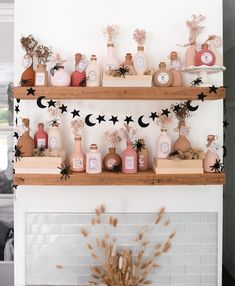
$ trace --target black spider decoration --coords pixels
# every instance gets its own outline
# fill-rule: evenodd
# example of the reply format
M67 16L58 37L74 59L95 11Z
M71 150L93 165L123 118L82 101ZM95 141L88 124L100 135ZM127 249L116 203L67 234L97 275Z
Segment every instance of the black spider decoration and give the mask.
M32 85L32 79L23 79L19 82L19 86L23 86L21 87Z
M114 70L114 72L113 70L111 74L114 76L117 76L125 78L125 75L129 73L130 71L129 67L124 65L122 65L117 69Z
M44 146L40 146L38 149L38 156L41 157L45 157L45 152L44 154L45 150L45 147Z
M120 166L117 162L114 164L113 164L110 170L110 172L114 172L119 173L121 168L121 164Z
M199 85L202 84L203 84L202 77L199 77L197 78L191 82L191 87L201 86Z
M56 65L50 69L50 72L53 77L55 72L55 71L59 70L61 67L62 66Z
M175 151L171 152L168 156L168 158L171 158L176 156L180 154L179 153L178 151Z
M22 157L23 159L23 152L21 150L22 146L18 146L16 144L14 148L15 152L15 158L16 162L19 160L19 162Z
M66 179L70 178L70 174L72 174L71 170L70 169L70 165L66 166L68 165L61 164L61 167L56 167L61 170L60 173L61 175L60 180L65 179L63 180L68 180Z
M79 86L84 87L86 87L86 83L89 78L90 77L85 77L80 81Z
M221 164L221 160L217 160L216 158L216 161L214 165L210 166L212 172L213 171L216 173L221 173L223 171L224 167L222 163Z
M59 125L58 120L59 119L53 119L55 120L51 120L49 123L49 126L55 126Z
M133 144L133 147L131 147L137 151L135 152L141 152L142 149L145 149L145 143L142 143L144 142L140 139L136 140L135 141Z

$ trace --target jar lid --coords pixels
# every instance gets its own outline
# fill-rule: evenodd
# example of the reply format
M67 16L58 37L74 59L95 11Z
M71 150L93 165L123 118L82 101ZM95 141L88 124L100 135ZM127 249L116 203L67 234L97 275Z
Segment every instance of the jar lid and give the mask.
M81 141L82 139L81 135L76 135L75 138L75 140Z
M138 48L138 51L144 51L144 46L138 46L137 50Z
M177 60L178 56L176 51L172 51L170 54L170 59L173 60Z
M159 64L159 68L166 68L166 63L164 62L160 62Z
M162 129L161 127L161 131L167 131L167 129L163 127Z
M93 60L97 60L97 59L96 55L91 55L91 58L89 59Z
M38 127L42 127L43 129L44 125L44 124L40 122L39 124L38 122Z
M90 146L90 150L97 150L97 144L91 144Z

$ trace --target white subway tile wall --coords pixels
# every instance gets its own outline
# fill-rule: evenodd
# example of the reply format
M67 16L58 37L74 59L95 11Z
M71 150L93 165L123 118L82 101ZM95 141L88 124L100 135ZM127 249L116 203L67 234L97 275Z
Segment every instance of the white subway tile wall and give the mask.
M99 264L102 259L102 253L98 253L100 256L97 261L90 257L86 246L87 240L80 233L81 227L86 227L92 235L90 237L90 242L94 241L94 237L102 237L107 231L111 234L116 235L120 246L130 246L134 247L133 242L134 238L143 226L149 225L151 229L146 238L152 243L160 242L166 239L171 232L176 230L176 235L173 241L173 245L170 251L159 259L160 269L152 270L148 278L153 281L153 285L164 286L217 286L217 213L169 213L165 214L165 220L170 219L171 223L168 227L160 225L153 225L156 215L154 214L133 213L117 214L104 214L102 224L92 228L90 223L93 215L85 213L26 213L26 285L64 285L68 286L73 285L86 285L90 278L90 266ZM110 229L108 223L109 215L118 216L119 220L119 225L114 233ZM152 252L149 247L146 256Z

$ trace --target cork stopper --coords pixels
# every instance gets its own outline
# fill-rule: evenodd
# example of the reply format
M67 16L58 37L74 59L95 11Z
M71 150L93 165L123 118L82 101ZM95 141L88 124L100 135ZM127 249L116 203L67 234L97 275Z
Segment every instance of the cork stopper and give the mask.
M97 59L96 55L91 55L90 61L91 60L92 61L96 61Z
M76 53L75 56L75 62L78 63L80 62L82 58L82 54L80 53Z
M44 129L44 124L42 123L38 123L38 128L40 129Z
M81 141L82 139L81 135L76 135L75 138L76 141Z
M22 121L23 125L27 128L29 128L29 126L30 120L27 118L23 118Z
M113 43L109 43L108 42L107 47L114 47L114 44Z
M170 60L177 60L178 57L177 52L173 51L170 53Z
M97 150L98 148L97 149L97 144L91 144L90 146L90 150Z
M159 68L166 68L166 63L164 62L160 62L159 64Z
M130 53L126 53L125 59L128 60L132 60L132 54Z
M167 130L167 129L163 127L162 126L161 131L166 132Z
M201 46L202 50L203 48L208 49L209 47L208 43L203 43Z
M145 140L142 138L138 140L140 141L139 142L144 145L145 144Z
M138 46L137 49L139 51L144 51L144 46Z

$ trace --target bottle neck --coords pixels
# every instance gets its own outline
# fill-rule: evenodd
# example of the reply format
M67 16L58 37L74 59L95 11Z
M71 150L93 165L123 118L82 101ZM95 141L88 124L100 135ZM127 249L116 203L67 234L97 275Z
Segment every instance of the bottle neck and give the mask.
M108 58L113 58L114 46L109 46L108 44L107 49L107 54Z
M75 137L75 151L78 152L82 152L81 140L77 140Z

